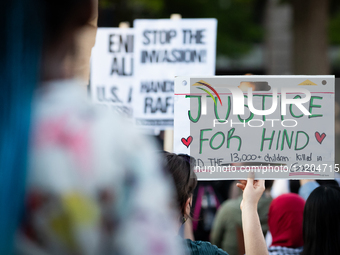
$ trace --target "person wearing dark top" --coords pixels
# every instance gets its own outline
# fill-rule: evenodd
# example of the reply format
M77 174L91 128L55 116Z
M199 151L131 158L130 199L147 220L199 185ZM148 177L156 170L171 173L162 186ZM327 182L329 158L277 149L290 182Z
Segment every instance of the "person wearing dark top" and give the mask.
M241 181L236 185L243 190L243 199L240 206L242 211L243 232L245 245L245 250L247 255L265 255L269 253L263 236L258 214L257 211L257 205L260 198L265 189L263 180L254 180L254 176L251 176L246 180ZM177 154L166 152L162 152L163 156L163 163L166 171L172 179L176 193L176 203L175 205L178 209L178 221L179 219L178 230L184 224L188 218L191 218L190 213L192 202L192 195L197 183L197 177L193 170L195 159L185 154ZM185 245L187 250L190 255L228 255L228 253L207 241L193 241L189 239L182 239Z
M340 199L340 187L329 185L331 186L320 186L314 189L307 198L304 210L303 221L303 239L304 243L302 255L316 255L320 254L327 255L340 254L340 244L339 240L340 232L340 205L339 207ZM316 182L309 182L310 185Z

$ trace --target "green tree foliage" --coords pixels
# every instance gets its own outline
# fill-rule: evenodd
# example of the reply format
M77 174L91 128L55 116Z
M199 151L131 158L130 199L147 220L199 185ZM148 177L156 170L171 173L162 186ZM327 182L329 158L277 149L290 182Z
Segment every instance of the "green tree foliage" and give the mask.
M251 48L254 42L261 42L263 35L262 21L263 17L263 7L264 1L260 0L99 0L100 8L107 8L112 5L116 11L117 15L121 16L121 12L125 13L125 17L122 20L132 21L137 18L169 18L172 13L177 13L181 14L183 18L216 18L218 21L217 46L217 54L222 54L232 58L236 58L248 52ZM124 7L121 11L118 9Z
M262 18L261 6L257 5L257 2L253 0L185 0L165 0L165 7L167 18L172 13L178 13L182 14L183 18L216 18L218 21L217 46L217 54L221 54L226 55L232 58L236 58L250 50L254 42L259 42L262 40L263 30L261 26Z
M99 5L100 9L112 9L115 16L115 20L122 21L128 21L132 24L134 19L151 18L157 19L160 18L169 18L172 13L177 13L181 14L183 18L216 18L218 22L217 47L217 54L222 54L232 58L237 58L248 52L254 43L263 41L264 31L263 24L265 0L99 0ZM340 0L331 0L330 9L329 36L329 40L330 44L340 44ZM293 0L282 0L282 2L289 2Z
M330 11L329 33L329 40L330 44L336 45L340 45L340 1L338 0L334 0L332 2L331 0Z

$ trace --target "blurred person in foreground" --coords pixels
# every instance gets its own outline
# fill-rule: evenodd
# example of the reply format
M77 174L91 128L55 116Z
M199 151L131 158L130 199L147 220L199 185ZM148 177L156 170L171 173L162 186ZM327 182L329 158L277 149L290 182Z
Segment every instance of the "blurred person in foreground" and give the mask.
M237 198L225 201L221 206L218 211L214 220L213 226L211 234L211 242L221 248L228 251L230 255L235 255L244 254L244 245L242 229L242 213L240 209L240 205L243 199L242 195ZM268 212L271 201L272 203L272 198L270 192L273 182L273 180L268 180L264 182L266 188L258 203L258 212L263 233L264 237L268 229Z
M276 255L298 255L302 252L303 248L303 237L302 232L303 214L305 202L299 195L291 193L281 195L274 199L270 205L268 217L268 221L269 231L272 237L272 242L269 248L269 254Z
M257 212L257 206L260 198L265 189L263 180L258 181L251 177L246 181L242 181L236 185L243 190L243 199L241 203L242 216L245 250L247 255L266 255L268 252L265 242L260 223L259 216ZM164 164L165 168L172 178L176 188L177 198L176 204L174 206L178 212L178 220L177 229L179 230L182 224L185 224L186 221L190 216L192 197L193 192L197 184L197 178L195 172L193 171L194 159L188 155L182 154L177 155L173 153L163 152ZM227 255L228 251L224 251L211 243L203 241L193 241L189 239L184 240L184 242L190 255Z
M91 17L94 3L90 0L13 0L1 1L0 8L1 33L0 48L0 82L1 86L0 113L0 172L0 254L69 255L116 254L123 255L146 254L181 254L181 249L175 240L174 215L169 209L171 189L157 162L157 157L152 153L154 146L140 137L116 116L101 112L88 102L82 82L73 79L75 67L72 60L75 34L86 24Z

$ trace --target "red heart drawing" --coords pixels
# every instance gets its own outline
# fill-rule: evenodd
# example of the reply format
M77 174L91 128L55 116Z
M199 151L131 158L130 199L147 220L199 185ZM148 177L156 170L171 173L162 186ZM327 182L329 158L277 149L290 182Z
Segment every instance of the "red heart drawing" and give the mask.
M326 136L326 134L324 133L321 134L321 136L319 132L315 132L315 136L318 142L321 144L324 139Z
M181 140L184 145L188 148L191 143L193 139L192 135L191 137L190 135L187 139L183 138Z

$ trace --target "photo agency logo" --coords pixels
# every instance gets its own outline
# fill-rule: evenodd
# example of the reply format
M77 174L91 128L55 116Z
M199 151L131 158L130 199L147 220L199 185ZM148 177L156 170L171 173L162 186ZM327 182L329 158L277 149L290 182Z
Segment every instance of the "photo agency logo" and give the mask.
M218 98L221 105L222 107L222 102L220 96L216 90L209 84L202 80L200 80L200 81L193 84L193 86L204 86L210 89L217 97ZM202 90L205 92L213 99L215 106L217 106L217 103L213 95L207 90L203 88L199 87L196 88ZM203 106L206 109L206 100L205 103ZM205 112L206 115L206 110Z
M303 104L309 102L311 99L311 94L309 90L301 87L280 87L280 93L277 87L273 87L271 92L267 93L269 91L260 91L256 93L253 92L264 86L270 89L268 82L241 82L239 86L215 86L215 88L210 84L203 80L201 80L191 85L205 92L213 101L216 108L219 103L222 107L223 105L221 97L217 90L219 89L223 89L223 91L229 90L232 98L232 115L245 115L245 106L249 109L250 113L256 116L267 116L273 114L279 106L281 110L280 115L284 116L287 115L287 106L295 106L300 110L303 115L309 116L311 114ZM254 97L264 92L266 97L272 97L272 102L269 109L255 109ZM275 121L281 121L282 126L287 126L283 123L291 121L295 123L288 127L294 127L298 124L296 120L290 119L281 120L277 119L268 119L267 117L266 121L271 122L273 127ZM200 114L207 115L207 97L201 97L201 105ZM229 120L213 119L213 127L218 124L227 124ZM252 122L262 122L263 126L263 120L257 119L253 119L247 122L248 126L253 127L259 127L259 125L253 126ZM317 85L310 80L306 80L298 85ZM293 98L288 98L287 94L299 94ZM244 119L241 124L247 125ZM280 94L280 103L278 102L279 94ZM247 102L245 105L245 98L247 98ZM232 126L232 120L230 120L231 124Z

